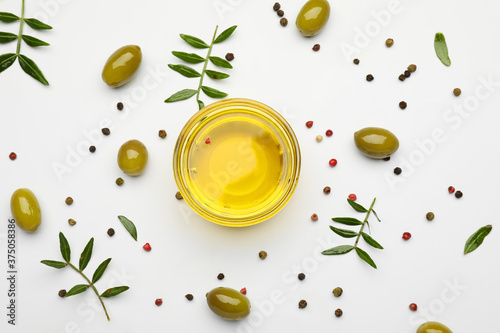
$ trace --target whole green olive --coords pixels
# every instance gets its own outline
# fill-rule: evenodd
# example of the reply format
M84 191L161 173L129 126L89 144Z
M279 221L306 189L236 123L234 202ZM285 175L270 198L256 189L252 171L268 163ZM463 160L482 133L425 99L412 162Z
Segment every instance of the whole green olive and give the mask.
M22 188L17 190L12 194L11 201L11 211L12 215L15 220L18 227L25 231L30 232L35 232L41 223L41 211L39 203L34 193L30 189Z
M385 129L376 127L366 127L354 133L354 140L357 148L366 156L376 159L382 159L388 157L395 152L396 152L399 147L399 141L393 133Z
M130 81L141 64L142 54L140 47L135 45L128 45L120 48L113 53L108 59L102 71L102 78L107 85L113 87L119 87Z
M137 176L141 174L146 166L148 161L148 152L144 144L137 140L129 140L122 145L119 150L117 159L118 165L122 171L131 176Z
M251 305L247 297L234 289L223 287L217 287L206 294L207 302L210 309L217 315L228 320L239 320L249 316Z
M330 13L330 6L327 0L308 0L304 5L297 16L296 25L300 33L304 36L314 36L325 26L329 19Z
M417 329L417 333L452 333L452 332L449 328L444 325L437 322L427 322L423 324Z

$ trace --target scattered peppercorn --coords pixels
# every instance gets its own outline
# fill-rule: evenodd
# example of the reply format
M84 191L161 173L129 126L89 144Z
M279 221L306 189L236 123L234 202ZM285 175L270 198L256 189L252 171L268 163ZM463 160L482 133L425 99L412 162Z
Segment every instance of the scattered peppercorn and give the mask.
M116 231L112 228L109 228L107 231L108 236L112 237L113 235L114 237L115 232Z
M115 182L118 186L122 186L124 182L124 180L120 177L118 178L117 178Z
M223 273L220 273L217 275L217 279L220 280L224 279L224 277L225 277Z
M333 131L329 129L325 132L325 134L327 137L331 137L333 135Z
M354 58L356 59L353 59L353 63L357 65L361 62L360 61L358 58Z
M118 102L117 105L117 109L121 111L122 109L123 111L124 106L122 102Z
M284 15L284 11L280 9L280 10L277 11L277 15L280 17L283 17Z
M400 167L396 167L394 170L394 172L396 175L400 175L402 173L402 169Z
M460 88L456 88L453 90L453 94L458 97L459 96L461 95L461 90Z
M71 197L67 197L65 200L65 202L67 205L71 205L73 203L73 199Z
M183 199L182 195L178 190L175 195L175 197L177 200L181 200Z
M207 138L205 142L205 144L210 144L211 142L210 138Z
M283 17L283 18L280 19L280 25L284 27L286 27L288 23L288 20L287 19Z
M101 130L103 134L104 135L108 136L110 133L110 129L108 128L102 128Z
M12 161L16 159L17 158L17 154L13 152L12 151L9 155L9 157Z
M267 252L265 251L260 251L258 255L261 260L265 260L267 257Z
M158 134L160 138L164 139L168 136L167 135L166 131L162 129L161 131L160 129Z
M335 167L337 165L337 161L336 159L332 159L329 161L329 165L332 167Z
M324 138L320 135L318 135L317 134L316 139L317 142L321 142L323 139Z
M273 7L274 12L275 11L278 11L281 7L280 3L276 2Z
M65 297L67 293L68 292L64 289L60 290L58 293L59 297Z
M319 51L320 49L320 45L319 44L315 44L312 49L314 51Z
M155 300L155 305L160 306L164 303L163 302L161 298Z
M429 221L431 221L435 218L435 214L432 212L428 212L426 215L426 219Z
M392 47L394 43L394 40L392 38L388 38L390 39L387 39L385 43L387 47Z
M411 72L407 70L405 70L404 73L405 78L409 78L411 76Z
M399 80L401 81L405 81L406 78L404 74L402 74L399 76Z
M390 156L386 156L388 157L383 158L384 161L390 161Z
M417 305L415 303L411 303L409 306L409 309L412 311L417 311Z
M340 297L343 293L343 289L341 287L338 287L334 288L332 292L335 297Z
M449 186L448 188L448 192L451 194L455 192L455 188L453 186Z
M241 289L240 292L241 294L246 295L247 293L247 291L245 287Z
M459 199L460 198L464 195L463 194L461 191L457 191L455 194L455 197Z
M145 243L143 247L144 250L148 252L152 250L150 249L152 249L150 244L149 243Z
M330 195L331 189L329 186L326 186L325 188L324 186L323 192L328 195L329 193Z
M315 213L314 212L311 216L311 220L315 222L318 221L318 215Z
M409 240L411 238L411 234L408 232L404 232L402 237L404 241L405 240Z
M366 79L369 83L370 82L374 80L374 78L372 74L368 74L366 77Z
M412 72L415 72L417 68L418 67L414 64L411 64L407 67L408 71Z
M351 194L347 197L351 200L354 201L356 201L357 197L355 194Z
M68 222L70 226L74 226L76 223L77 222L73 219L72 218L68 219Z
M188 301L192 301L194 298L192 294L186 294L185 296Z
M227 53L225 56L226 60L228 61L232 61L234 58L234 54L232 53Z
M94 146L90 146L89 149L90 152L93 153L96 151L96 147Z
M306 276L305 275L304 273L299 273L298 275L298 279L302 281L303 280L304 280Z
M402 110L406 109L407 105L407 104L405 101L401 101L399 104L399 106Z
M336 309L335 312L335 316L337 317L341 317L343 315L343 311L340 309Z
M311 128L313 125L313 121L307 121L306 124L305 124L307 128Z
M300 300L298 304L298 307L301 309L305 308L307 305L307 301L305 300Z

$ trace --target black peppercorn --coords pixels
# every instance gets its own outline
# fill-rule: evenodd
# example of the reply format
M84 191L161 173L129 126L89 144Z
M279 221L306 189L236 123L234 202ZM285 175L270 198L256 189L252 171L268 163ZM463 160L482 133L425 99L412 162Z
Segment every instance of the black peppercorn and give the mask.
M284 27L286 27L288 23L288 20L285 18L281 18L280 21L280 25Z
M340 309L336 309L335 312L335 316L337 317L341 317L343 315L343 311Z
M370 82L374 80L374 78L372 74L368 74L366 77L366 79L369 83Z
M463 194L461 191L456 191L455 193L455 197L459 199L460 198L464 195Z
M192 301L194 297L193 296L192 294L186 294L185 296L188 301Z
M402 173L402 169L400 167L396 167L394 170L394 172L396 175L400 175Z
M218 280L223 280L225 276L224 275L223 273L219 273L217 277Z
M108 135L110 134L110 129L108 128L102 128L102 130L101 130L103 134L107 136Z
M107 232L108 236L112 237L115 233L115 230L113 228L109 228Z
M319 51L320 49L320 45L319 44L315 44L312 49L314 51Z
M326 194L330 194L331 190L332 189L328 186L326 186L325 188L324 186L323 192Z
M405 73L404 74L405 78L409 78L411 76L411 72L407 70L403 72Z
M360 61L358 58L354 58L356 59L353 59L353 63L357 65L361 62Z
M407 104L405 101L401 101L399 104L399 106L402 110L406 109L407 105Z
M401 81L405 81L406 78L404 74L402 74L399 76L399 80Z
M280 10L277 11L277 15L280 17L283 17L284 15L284 11L280 9Z
M121 111L122 109L123 111L124 106L122 102L118 102L120 103L117 103L117 109Z
M63 289L59 291L58 294L60 297L65 297L67 293L68 292L64 289Z
M276 2L273 7L274 12L275 11L278 11L281 7L280 3Z
M234 58L234 54L232 53L227 53L225 57L227 61L232 61Z
M305 308L307 305L307 301L305 300L300 300L298 304L298 307L301 309Z
M302 281L303 280L304 280L306 276L305 275L304 273L299 273L298 275L298 279Z
M90 146L89 149L90 152L93 153L96 151L96 147L94 146Z

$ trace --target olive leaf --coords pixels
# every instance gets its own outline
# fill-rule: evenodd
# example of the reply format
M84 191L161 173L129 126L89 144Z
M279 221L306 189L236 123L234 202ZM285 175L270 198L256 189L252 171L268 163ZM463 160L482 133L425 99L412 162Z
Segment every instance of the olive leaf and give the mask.
M449 66L451 65L451 61L448 54L448 50L445 38L443 34L439 32L435 34L434 44L434 48L437 56L441 61L444 65Z
M375 248L379 249L383 249L383 247L374 239L369 235L363 232L361 234L366 243L370 245Z
M92 279L92 284L95 284L102 276L107 268L107 267L112 259L110 258L108 258L100 264L94 273Z
M137 230L134 224L134 223L124 216L119 215L118 218L122 224L125 228L136 241L137 241Z
M205 106L203 102L201 100L197 100L199 108L200 111L204 106Z
M50 267L52 267L58 269L65 268L68 264L63 262L50 260L42 260L41 263L46 265Z
M107 289L106 291L101 294L101 297L103 297L107 298L112 297L124 292L130 288L127 286L118 286L120 287L115 287Z
M93 249L94 238L91 238L90 241L89 241L81 254L79 263L79 267L80 271L83 271L85 269L89 262L91 258Z
M18 39L18 35L16 35L12 33L4 32L0 32L0 43L8 43L13 41L17 39Z
M70 262L71 252L69 244L67 240L62 232L60 232L59 235L60 245L60 249L63 259L68 263Z
M45 85L49 85L48 81L45 78L43 74L34 61L25 56L21 54L19 54L19 61L20 65L24 72L40 82Z
M32 47L45 46L51 45L41 40L31 36L27 35L23 35L22 38L24 42L28 45Z
M350 199L347 199L348 202L351 206L354 209L358 212L368 212L368 210L359 204Z
M13 22L19 20L21 19L17 16L11 13L4 12L0 12L0 21L7 23Z
M330 229L334 232L342 237L347 238L351 238L356 237L359 235L355 232L350 230L336 228L332 226L330 226Z
M373 214L374 214L378 221L378 222L382 222L381 221L378 216L375 210L372 209Z
M0 73L7 69L8 68L14 63L17 58L17 55L13 53L8 53L6 54L0 55Z
M224 68L232 69L233 67L228 61L222 58L214 56L210 56L209 59L214 65L219 67Z
M169 64L168 66L173 70L188 78L199 77L201 76L201 74L192 68L188 66L184 65L177 65Z
M341 245L330 249L322 251L322 254L325 255L340 255L348 253L354 249L354 246L348 245Z
M196 37L184 34L180 34L180 37L190 45L196 48L202 49L205 48L209 48L209 46L202 40Z
M79 284L80 285L76 285L73 287L66 293L66 297L74 296L75 295L85 292L89 287L89 285Z
M205 86L201 86L202 91L208 96L214 98L222 98L227 96L228 94L223 92L216 89Z
M236 25L233 26L223 31L213 42L215 44L219 43L227 39L234 31L237 27Z
M467 239L464 249L464 255L474 251L475 250L482 244L486 236L490 233L492 229L492 225L487 225L479 229Z
M197 94L197 90L191 89L184 89L182 90L177 92L172 95L167 99L166 98L165 103L168 103L180 101L188 99L196 94Z
M332 218L333 221L346 225L352 226L361 225L364 223L355 218L343 217L338 217L336 218Z
M367 253L361 249L357 247L355 248L356 252L360 258L364 260L366 262L371 266L376 269L377 269L377 267L375 263Z
M205 61L206 60L202 57L198 55L193 53L189 53L176 51L172 51L172 54L178 58L189 63L195 64L200 63Z
M225 73L219 72L218 71L206 70L205 72L209 78L210 77L212 79L225 79L229 77L230 77L230 75Z
M38 30L47 30L52 29L52 27L36 19L32 18L28 18L23 20L33 29Z

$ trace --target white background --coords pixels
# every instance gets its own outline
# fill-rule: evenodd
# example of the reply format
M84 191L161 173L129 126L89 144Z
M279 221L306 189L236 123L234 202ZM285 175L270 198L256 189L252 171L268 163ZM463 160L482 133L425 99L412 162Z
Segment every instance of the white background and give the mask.
M314 38L303 38L293 24L303 1L281 1L290 24L284 29L272 8L274 1L229 0L167 1L110 1L43 0L26 2L26 17L36 16L55 28L51 31L35 31L25 26L25 32L51 43L49 47L33 49L23 44L21 51L37 62L51 85L47 88L24 74L17 63L0 74L0 217L4 224L0 231L0 269L6 273L6 236L10 197L16 188L28 187L39 197L44 222L34 235L18 231L17 327L6 324L7 280L0 281L1 332L273 332L380 332L413 333L421 322L431 319L444 323L455 332L497 332L500 324L499 288L498 177L498 138L500 90L499 1L474 1L388 0L331 1L332 15L325 29ZM185 78L167 68L168 63L181 63L169 53L173 50L205 54L206 50L195 50L178 38L181 32L209 41L217 24L220 32L235 23L239 26L229 40L214 47L213 55L235 54L229 80L206 83L235 97L254 98L276 109L291 123L302 147L302 173L293 199L277 216L256 226L240 229L222 227L201 219L173 195L177 191L172 172L172 154L178 132L198 108L194 99L167 105L162 101L178 90L197 87L198 80ZM111 318L108 323L92 292L61 300L56 292L84 281L70 269L59 271L38 263L44 259L60 260L58 235L61 230L69 240L74 264L91 236L95 238L94 255L86 271L89 276L106 257L114 258L97 287L102 291L110 286L127 284L131 290L106 302ZM358 203L368 206L374 197L381 224L372 219L372 236L386 248L382 251L363 246L380 268L374 270L354 254L328 258L317 253L325 248L353 243L330 232L331 216L357 216L344 199L351 193L357 193ZM111 89L100 80L101 70L109 54L127 43L141 45L144 60L134 80L120 89ZM252 315L242 322L225 322L211 313L204 300L206 291L221 285L239 289L246 286L252 305ZM378 126L392 130L400 139L400 148L388 163L362 157L353 144L352 133L365 126ZM132 138L140 139L149 149L150 159L145 173L137 178L126 177L115 164L119 145ZM485 224L493 224L493 230L479 249L464 257L463 244L472 233ZM447 39L452 65L446 68L437 58L433 48L434 33L441 31ZM115 216L127 215L138 226L139 242L134 242ZM20 14L20 0L2 0L0 10ZM396 79L411 62L417 64L418 70L405 83ZM53 165L68 163L71 171L58 176ZM465 195L460 201L446 191L452 184ZM0 31L18 32L18 23L0 24ZM335 134L317 144L315 137L330 128ZM14 52L15 43L0 45L0 54ZM334 298L330 292L338 285L345 290L341 298ZM103 125L111 128L111 136L97 135ZM89 134L98 150L88 154ZM400 238L406 230L414 235L407 243ZM397 179L391 171L399 165L404 171ZM269 252L265 262L257 257L260 249ZM432 223L424 218L429 210L437 215ZM297 304L302 298L308 301L307 308L299 310ZM168 131L165 141L157 136L159 128ZM147 254L141 246L148 241L154 249ZM407 308L413 301L420 307L415 314ZM390 50L384 43L390 36L396 42ZM121 188L113 183L118 176L126 180ZM462 88L462 97L452 96L454 87ZM339 160L335 169L327 166L330 158ZM72 207L64 204L67 195L75 198ZM328 184L333 192L326 197L321 190ZM402 99L409 104L403 112L397 105ZM295 276L301 271L308 276L301 283ZM343 318L333 316L336 308L343 308ZM431 141L434 131L441 132L439 142ZM117 233L112 239L105 232L111 226ZM11 150L18 154L17 161L8 160ZM322 44L319 53L310 50L315 43ZM118 101L126 103L122 113L115 106ZM183 296L189 292L196 297L190 303ZM154 305L155 298L164 298L161 308ZM315 121L312 129L303 126L308 119ZM222 282L215 278L221 271L227 276ZM376 79L370 83L364 79L370 72ZM309 220L312 213L319 214L319 222ZM77 220L77 226L69 227L68 218ZM351 63L355 56L362 61L357 67ZM80 147L81 155L68 157ZM215 100L204 97L206 105Z

